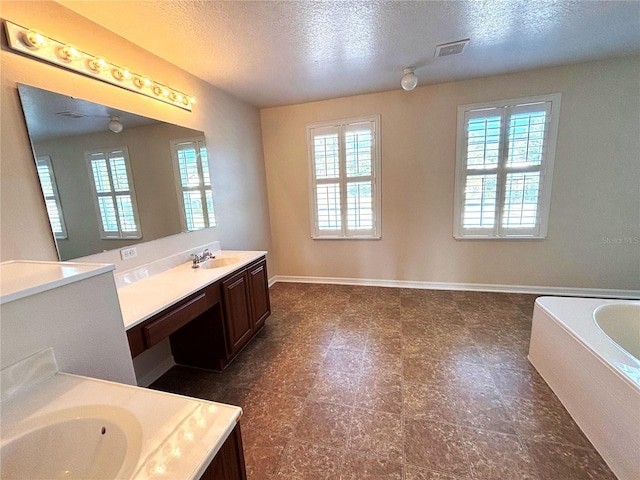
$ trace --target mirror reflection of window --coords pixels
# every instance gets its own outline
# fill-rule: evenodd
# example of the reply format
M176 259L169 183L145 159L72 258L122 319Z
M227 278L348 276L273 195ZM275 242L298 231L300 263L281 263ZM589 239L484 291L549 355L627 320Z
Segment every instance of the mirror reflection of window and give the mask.
M85 151L85 158L87 159L97 212L101 221L101 239L142 238L131 173L128 151L126 147Z
M182 208L183 231L191 231L216 226L213 198L206 145L203 137L191 139L175 140L171 143L177 182L180 187L178 195Z
M64 261L137 244L141 240L150 241L189 231L187 227L182 186L171 146L171 140L185 139L205 141L203 132L99 104L25 85L19 83L18 90L34 153L34 159L49 155L59 193L59 210L55 208L50 193L38 193L38 200L50 211L52 230L58 230L54 236L60 260ZM120 201L123 211L130 206L129 213L121 218L115 198L102 200L105 217L110 209L109 235L104 235L103 215L98 204L93 173L84 152L114 150L123 145L127 146L131 176L127 170L127 180L135 194L131 194L131 203ZM207 212L195 215L189 227L215 225L212 193L204 192L204 206L201 194L192 194L194 209ZM118 116L125 127L121 133L115 134L108 130L108 116ZM62 237L55 219L59 215L62 229L66 230L66 238ZM203 142L195 151L204 159L206 154ZM202 178L209 180L206 161L202 166ZM116 226L120 218L124 228L122 237ZM137 229L139 234L129 231Z
M46 207L50 223L55 237L59 239L67 239L67 233L56 181L50 156L39 156L36 160L37 170L42 190L45 200Z

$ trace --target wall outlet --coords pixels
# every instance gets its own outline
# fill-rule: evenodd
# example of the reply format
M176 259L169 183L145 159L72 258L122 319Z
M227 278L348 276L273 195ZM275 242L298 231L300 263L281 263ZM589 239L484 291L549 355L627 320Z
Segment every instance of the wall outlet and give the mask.
M120 250L121 259L123 260L127 260L133 258L137 256L137 249L134 245L133 247L124 248Z

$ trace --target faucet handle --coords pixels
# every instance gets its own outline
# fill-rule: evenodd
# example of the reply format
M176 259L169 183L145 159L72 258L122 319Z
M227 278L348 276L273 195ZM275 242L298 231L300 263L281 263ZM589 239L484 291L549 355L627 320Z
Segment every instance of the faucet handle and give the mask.
M192 268L199 268L200 258L201 257L197 254L191 254L192 260Z

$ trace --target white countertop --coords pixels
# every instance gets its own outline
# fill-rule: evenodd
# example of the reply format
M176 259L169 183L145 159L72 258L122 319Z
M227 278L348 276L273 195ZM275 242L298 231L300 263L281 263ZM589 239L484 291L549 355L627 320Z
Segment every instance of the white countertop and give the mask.
M100 264L53 262L25 261L9 261L0 264L0 304L6 303L91 277L114 270L114 264Z
M129 329L139 324L173 304L181 300L237 270L266 255L267 251L223 251L216 254L216 258L223 258L227 256L239 257L239 262L229 266L208 269L200 268L195 269L191 268L191 262L186 262L178 266L128 285L122 286L117 290L125 328Z
M33 384L26 386L13 396L2 401L2 445L20 435L26 426L39 424L42 420L73 408L89 408L96 411L117 407L133 415L139 424L134 438L128 438L135 453L140 450L125 473L121 472L125 479L170 479L177 478L195 480L200 477L234 428L242 413L241 408L97 379L61 373L56 373Z

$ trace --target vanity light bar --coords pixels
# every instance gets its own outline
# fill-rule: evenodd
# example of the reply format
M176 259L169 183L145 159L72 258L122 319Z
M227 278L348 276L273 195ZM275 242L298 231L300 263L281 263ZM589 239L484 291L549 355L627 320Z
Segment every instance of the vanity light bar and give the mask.
M95 56L82 51L72 44L66 44L53 39L36 30L31 30L5 20L5 24L9 46L14 50L41 60L100 80L190 111L195 102L195 98L157 82L145 76L132 72L129 68L116 65L99 56Z

